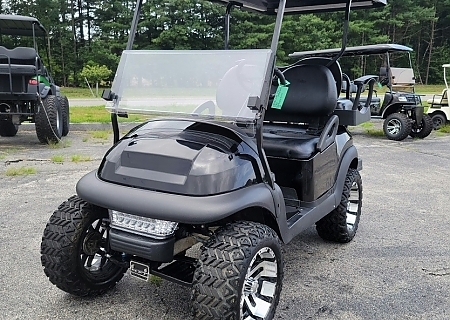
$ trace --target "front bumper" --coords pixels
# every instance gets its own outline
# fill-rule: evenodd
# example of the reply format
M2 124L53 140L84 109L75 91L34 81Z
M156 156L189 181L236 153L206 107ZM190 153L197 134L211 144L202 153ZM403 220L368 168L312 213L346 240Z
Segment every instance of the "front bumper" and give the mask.
M109 240L110 248L116 251L138 256L152 261L161 262L169 262L173 260L175 238L171 237L167 239L156 239L119 230L112 228L109 233Z

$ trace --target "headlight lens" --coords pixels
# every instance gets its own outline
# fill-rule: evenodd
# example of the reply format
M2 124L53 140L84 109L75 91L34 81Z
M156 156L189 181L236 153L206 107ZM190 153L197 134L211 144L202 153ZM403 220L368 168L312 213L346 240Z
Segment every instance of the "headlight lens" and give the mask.
M111 226L116 228L123 229L140 234L149 235L160 238L164 238L169 236L173 234L178 224L177 222L174 222L150 218L132 215L114 210L109 210L110 216Z

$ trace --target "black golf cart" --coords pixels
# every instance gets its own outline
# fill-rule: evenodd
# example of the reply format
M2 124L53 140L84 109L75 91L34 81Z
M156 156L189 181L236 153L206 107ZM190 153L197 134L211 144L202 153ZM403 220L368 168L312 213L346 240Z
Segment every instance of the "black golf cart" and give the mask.
M406 46L395 44L377 44L375 45L359 46L346 48L343 57L353 57L371 55L384 55L384 66L380 68L380 84L387 86L382 105L379 97L373 97L370 107L372 118L378 118L385 119L383 127L384 133L389 139L400 141L404 139L410 135L411 137L424 138L428 136L433 129L431 117L425 114L422 104L420 96L415 93L415 79L410 57L410 53L412 49ZM307 57L331 57L340 52L341 48L290 53L290 57L298 59L303 59ZM400 53L408 55L409 67L393 67L391 61L391 54ZM365 103L365 97L361 97L360 102Z
M295 13L345 10L345 23L347 27L351 7L364 8L386 5L384 1L275 1L227 2L226 21L235 4L261 13L277 15L270 49L197 51L173 51L131 50L142 2L137 3L127 48L122 55L111 90L105 91L103 95L112 114L115 144L106 154L99 168L83 177L77 184L77 194L61 204L51 217L44 231L41 247L41 259L45 274L58 288L78 296L99 295L113 287L129 268L131 275L148 282L151 274L192 288L193 315L199 319L272 319L280 297L283 275L283 259L280 241L287 243L304 230L315 224L319 235L325 240L346 243L354 238L360 220L362 201L361 161L346 126L370 120L369 106L360 107L358 101L346 110L339 108L338 99L342 78L337 57L326 59L308 59L282 71L275 67L275 56L284 13ZM160 116L138 126L120 138L116 118L134 112ZM366 86L373 87L375 77L364 77L355 81L360 91ZM199 254L190 248L199 243L201 247Z
M8 137L15 136L21 123L26 122L34 122L38 140L43 143L58 142L62 136L66 136L69 131L69 104L67 98L60 94L60 88L56 85L38 53L38 43L36 37L42 37L46 39L47 31L37 19L31 17L16 15L6 15L0 14L0 135ZM19 38L22 42L24 37L32 39L33 46L15 46ZM46 48L47 61L50 61L48 48ZM9 45L9 49L4 44Z

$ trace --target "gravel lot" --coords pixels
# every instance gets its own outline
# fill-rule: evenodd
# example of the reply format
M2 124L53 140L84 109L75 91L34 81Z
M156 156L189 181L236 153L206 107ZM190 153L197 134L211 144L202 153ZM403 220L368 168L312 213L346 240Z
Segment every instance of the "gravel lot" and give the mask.
M450 228L448 204L450 185L450 135L440 136L435 133L423 140L408 139L402 142L396 142L363 133L361 127L353 130L355 143L363 160L364 206L358 233L353 242L343 245L325 242L320 239L312 227L285 246L285 275L280 303L275 319L450 319ZM39 144L34 131L20 131L15 138L0 138L0 207L0 248L2 267L0 271L0 319L189 319L189 304L190 289L164 281L160 284L143 282L126 275L116 288L100 298L76 298L59 290L48 281L42 270L39 250L42 233L48 219L60 203L75 193L75 186L80 177L98 166L103 155L111 144L112 136L105 140L96 138L86 131L72 132L64 140L65 148L52 148ZM6 170L19 167L34 167L37 172L31 175L7 176ZM76 156L89 157L89 161L72 162L71 157ZM56 155L65 157L63 163L54 163L50 159Z

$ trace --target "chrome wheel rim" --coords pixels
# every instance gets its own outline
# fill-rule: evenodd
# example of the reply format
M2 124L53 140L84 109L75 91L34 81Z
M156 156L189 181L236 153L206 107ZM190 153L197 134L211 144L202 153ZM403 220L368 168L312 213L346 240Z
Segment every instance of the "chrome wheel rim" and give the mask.
M398 134L401 130L401 125L402 127L401 121L397 119L392 119L388 122L387 126L387 130L390 134L394 135Z
M264 247L257 252L251 261L247 270L244 280L241 295L240 306L241 314L240 319L246 320L257 319L266 319L272 307L275 300L276 289L278 284L278 271L277 258L273 250L268 247Z
M101 271L108 261L107 253L105 249L107 238L107 230L103 224L102 219L98 219L91 224L87 230L81 246L80 259L81 264L85 270L89 273Z
M351 187L349 196L348 198L346 214L346 220L347 228L350 232L354 230L360 208L361 203L360 194L360 190L358 185L355 180Z

